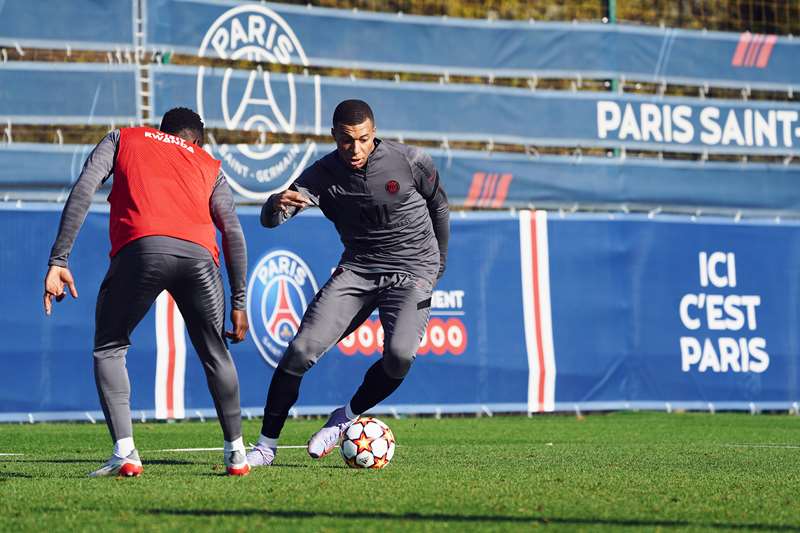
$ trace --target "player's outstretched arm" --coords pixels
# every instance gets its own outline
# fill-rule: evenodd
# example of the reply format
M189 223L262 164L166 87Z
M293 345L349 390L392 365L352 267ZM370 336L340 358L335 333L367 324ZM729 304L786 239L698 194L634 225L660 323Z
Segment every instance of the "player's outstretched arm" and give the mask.
M84 222L94 194L100 186L112 173L116 151L119 141L119 131L115 130L104 137L87 158L80 175L72 189L61 216L58 232L47 263L50 267L45 279L44 307L47 315L52 312L52 299L59 301L65 296L64 284L67 284L73 297L78 297L73 278L68 268L68 259L80 228Z
M261 223L264 227L273 228L278 226L308 207L319 204L319 194L316 187L311 183L313 175L311 171L314 166L304 172L287 190L271 195L262 207L260 219Z
M232 329L225 332L225 336L235 343L241 342L245 337L248 330L248 324L246 316L246 299L247 255L246 243L239 219L236 213L233 195L223 173L219 173L210 201L210 207L213 223L221 231L223 252L231 289L231 315Z

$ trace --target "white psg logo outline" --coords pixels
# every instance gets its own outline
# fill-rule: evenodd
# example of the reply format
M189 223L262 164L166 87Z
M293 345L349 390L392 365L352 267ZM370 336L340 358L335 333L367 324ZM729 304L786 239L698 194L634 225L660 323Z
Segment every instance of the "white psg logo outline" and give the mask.
M309 62L297 37L286 21L273 10L263 5L246 4L229 9L221 14L211 25L198 49L197 57L221 57L225 59L248 59L288 65L293 63L292 57L296 57L302 66L308 66ZM296 129L297 103L294 73L286 73L290 100L288 116L279 108L272 92L269 71L250 70L244 94L232 115L228 106L228 90L231 76L236 69L226 68L223 77L220 99L225 127L229 130L241 129L249 132L255 126L257 131L293 134ZM291 145L284 155L258 171L268 175L267 182L275 181L267 191L254 191L238 181L243 177L223 165L230 185L236 192L249 199L265 200L272 194L282 189L298 177L316 151L316 143L307 141L304 152L302 145ZM261 24L255 24L249 18L247 35L240 22L241 33L249 38L256 30L263 41L264 29L270 28L266 42L258 46L246 41L242 47L223 55L211 41L227 22L248 13L262 17ZM253 150L251 146L240 144L230 147L213 143L215 148L241 155L256 165L280 154L283 148L283 143L267 145L265 151ZM205 119L204 106L204 77L208 67L199 66L197 71L196 98L199 115ZM315 134L321 134L321 110L320 77L314 74L314 98ZM249 102L269 107L275 120L263 115L254 114L244 117ZM253 87L260 75L267 99L252 98ZM286 177L286 170L299 160L292 173ZM271 49L266 44L273 45Z
M308 305L319 290L315 276L308 265L299 255L284 249L273 250L261 257L253 269L248 283L246 297L246 310L250 335L264 361L272 367L276 367L284 349L288 346L288 341L277 339L269 332L269 324L274 317L267 312L266 305L267 297L270 291L275 284L282 281L293 285L300 298L302 308L298 316L296 308L291 310L298 324ZM305 271L305 283L311 291L306 291L288 274L279 272L275 276L265 275L266 280L261 280L260 275L262 268L266 268L270 261L276 261L280 262L280 258L287 258ZM254 301L254 288L256 283L262 283L261 292L257 296L258 301ZM268 340L273 346L267 346L265 341L260 338L263 333L269 336Z

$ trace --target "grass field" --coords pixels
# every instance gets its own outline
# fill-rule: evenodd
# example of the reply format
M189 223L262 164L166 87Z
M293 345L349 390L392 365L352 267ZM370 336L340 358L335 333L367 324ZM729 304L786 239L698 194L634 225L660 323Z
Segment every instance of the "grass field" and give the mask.
M0 530L250 530L270 528L281 531L485 530L500 531L546 528L550 530L725 530L800 531L800 418L786 415L618 413L608 415L471 418L388 420L400 444L393 463L381 471L356 471L345 467L338 453L313 462L302 449L281 449L275 467L257 470L242 479L222 476L221 452L158 452L166 448L220 446L217 423L139 424L133 426L146 471L140 479L88 479L84 475L105 460L110 448L105 426L81 424L0 425L0 453L25 454L0 457ZM281 444L301 445L320 424L320 420L288 421ZM256 438L260 425L255 421L245 423L246 437Z

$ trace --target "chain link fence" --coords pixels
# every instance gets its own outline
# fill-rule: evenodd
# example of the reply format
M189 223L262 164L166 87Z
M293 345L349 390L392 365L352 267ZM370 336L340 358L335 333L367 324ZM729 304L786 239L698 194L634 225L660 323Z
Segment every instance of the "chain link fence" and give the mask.
M411 14L473 18L568 21L601 21L609 16L612 2L616 5L617 20L621 22L684 28L780 34L800 34L800 0L615 0L566 0L545 2L529 0L311 0L283 0L284 3L333 7L385 12L400 12Z
M729 31L750 31L756 33L795 35L800 33L800 1L796 0L619 0L617 4L618 20L622 22L639 23L650 25L663 25L673 27Z

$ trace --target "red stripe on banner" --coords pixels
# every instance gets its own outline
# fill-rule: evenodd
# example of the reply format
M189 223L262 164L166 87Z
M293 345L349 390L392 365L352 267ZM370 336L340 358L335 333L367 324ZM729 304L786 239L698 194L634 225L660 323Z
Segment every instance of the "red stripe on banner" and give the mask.
M486 200L485 206L491 206L497 193L497 187L499 183L500 179L500 175L496 173L493 175L493 179L490 193Z
M497 173L489 174L489 184L486 196L482 201L481 205L486 207L490 206L493 200L495 193L499 175Z
M167 301L167 322L168 352L168 359L166 385L166 396L167 418L170 419L174 418L174 380L176 360L176 354L174 328L175 319L174 314L175 301L168 292Z
M483 206L483 203L488 191L492 177L492 173L486 173L483 181L483 185L476 203L477 206Z
M752 42L750 46L744 62L745 66L750 67L754 66L757 55L763 42L763 35L757 34L753 36Z
M741 34L739 41L731 62L732 66L742 66L742 63L749 44L753 35L748 32L746 32Z
M754 50L757 46L758 42L758 33L751 36L751 40L748 46L747 50L743 59L742 66L748 67L751 66L751 59Z
M761 50L756 63L756 68L765 68L768 63L774 46L777 40L777 36L773 35L766 36L764 45Z
M538 260L537 235L536 220L535 212L531 212L531 247L533 286L534 299L533 304L535 312L535 327L537 350L537 354L539 366L538 403L538 411L544 411L544 399L545 377L546 371L543 350L540 301L538 273L539 269Z
M486 179L484 182L483 190L482 190L480 198L477 204L479 206L484 206L487 198L490 194L494 174L486 174Z
M503 174L498 185L494 200L490 206L495 208L502 207L507 196L509 188L510 183L512 179L512 174Z
M481 190L484 180L486 174L478 172L474 173L472 182L464 205L468 207L475 205L476 200Z

